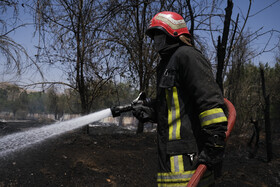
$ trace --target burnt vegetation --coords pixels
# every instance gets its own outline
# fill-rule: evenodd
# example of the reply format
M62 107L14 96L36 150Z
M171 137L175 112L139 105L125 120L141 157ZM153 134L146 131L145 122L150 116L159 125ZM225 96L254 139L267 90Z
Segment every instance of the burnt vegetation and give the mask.
M251 18L266 11L278 2L277 0L257 12L250 12L255 2L248 0L248 8L242 12L232 0L222 1L203 0L199 1L181 0L176 1L164 0L155 1L145 0L112 1L102 0L84 0L4 1L0 0L0 46L2 75L13 73L19 77L31 68L42 78L30 83L7 81L0 84L0 114L11 113L10 118L17 119L25 119L28 115L38 113L53 113L58 120L64 113L77 114L85 114L113 106L130 103L141 90L151 97L155 96L155 71L160 59L153 48L152 41L144 34L150 20L156 13L164 10L175 11L184 17L192 34L194 46L200 50L211 63L217 82L224 94L235 106L237 113L237 121L229 141L225 158L224 173L217 183L223 187L240 183L249 186L268 186L272 184L279 185L280 177L277 173L279 166L279 152L280 70L280 53L279 42L272 42L272 37L280 32L260 25L258 30L250 30L246 24ZM88 177L77 181L85 181L84 186L98 180L100 185L118 185L137 186L145 179L131 180L140 176L148 177L143 170L137 170L139 175L128 174L122 169L126 164L123 157L131 157L148 167L156 165L153 160L135 150L120 148L126 139L140 150L145 148L151 157L155 157L156 151L152 144L145 141L154 141L154 134L117 137L110 135L110 144L101 140L105 146L116 146L116 149L109 149L91 145L106 137L100 136L87 139L80 132L66 137L66 144L74 150L79 151L79 145L89 145L84 149L94 149L91 153L96 154L96 159L104 151L112 151L119 160L116 162L107 157L113 165L98 165L85 154L72 156L72 151L59 149L65 144L64 138L51 152L55 163L60 164L58 155L67 156L61 160L71 166L65 168L66 172L55 178L55 171L50 169L51 165L37 153L33 153L46 167L35 165L29 172L40 176L44 183L67 185L68 172L72 172L70 176L81 176L73 171L80 172ZM23 46L13 39L11 33L32 24L34 25L34 33L38 36L37 53L35 57L31 56ZM26 176L19 172L15 175L1 175L0 186L18 186ZM66 79L53 82L48 80L43 66L54 66L63 72ZM272 51L276 51L274 62L256 62L255 58ZM34 23L25 23L19 20L20 11L33 17ZM17 166L19 171L23 166L10 159L6 165L12 172ZM255 49L254 44L258 39L262 39L263 46ZM67 138L78 140L73 142L75 149L67 144ZM39 182L32 178L24 185L35 184ZM40 84L42 91L29 91ZM153 183L154 178L149 178L145 186ZM260 165L264 170L254 168L255 164ZM32 165L24 154L28 167ZM8 127L1 121L0 128ZM149 174L154 176L155 170L151 169ZM144 128L139 124L138 132ZM132 158L128 164L135 164ZM126 154L119 158L124 150ZM66 88L61 91L61 84ZM119 174L112 171L116 168ZM265 42L262 36L267 36Z

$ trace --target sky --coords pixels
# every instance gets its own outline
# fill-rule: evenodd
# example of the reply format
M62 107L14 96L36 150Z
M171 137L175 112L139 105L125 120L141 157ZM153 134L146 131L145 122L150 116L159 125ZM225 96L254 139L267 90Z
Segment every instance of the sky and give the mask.
M255 15L250 17L247 24L247 28L250 28L251 31L255 31L264 26L263 32L267 31L272 29L280 31L280 26L279 22L280 16L280 0L253 0L253 4L250 15ZM9 34L9 37L13 38L15 41L23 46L32 57L36 54L36 49L34 46L38 44L38 36L33 37L34 27L30 25L16 30L16 31ZM34 73L34 68L25 72L21 78L17 79L14 78L14 75L10 74L4 74L0 75L0 82L15 80L17 82L21 82L22 84L31 83L35 81L42 81L39 75ZM58 68L46 66L42 68L48 81L57 81L66 80L65 76ZM243 15L240 15L240 22L243 23L242 16L246 15L249 3L249 0L233 0L234 5L232 19L236 19L236 12L242 11ZM271 66L275 61L275 56L276 52L274 50L273 52L264 54L254 59L254 63L258 63L260 62L264 63L268 62ZM265 35L253 43L251 47L257 50L255 51L261 50L266 43L269 35ZM33 23L33 18L23 11L23 7L20 7L19 23L21 22L25 23L28 22ZM276 44L279 40L280 33L275 33L272 38L269 44L268 48L270 48ZM267 8L266 7L274 2L273 6ZM7 16L12 13L7 12ZM258 12L265 8L262 12ZM0 59L4 59L1 57L0 55Z
M267 48L268 49L270 49L278 43L280 38L280 21L279 22L280 16L280 0L253 0L253 5L251 9L251 14L250 12L251 17L248 19L247 28L250 28L251 31L255 31L263 27L262 33L263 32L265 32L271 30L271 29L278 30L279 32L275 32L272 37ZM268 63L272 66L275 62L275 56L276 51L271 52L273 53L265 53L263 54L259 57L254 60L257 64L259 61L263 63ZM239 9L243 10L247 10L249 5L249 1L247 0L233 0L234 4L233 15L238 11L235 11ZM259 38L256 42L254 42L252 47L260 49L262 49L266 44L270 35L269 34ZM261 12L258 11L260 11L265 8L267 8ZM244 11L242 12L245 14L248 12ZM272 7L268 5L273 4Z
M21 27L14 32L10 33L9 36L11 38L16 42L24 47L27 52L31 57L35 59L35 55L37 54L37 50L36 46L38 46L38 35L34 34L35 29L33 24ZM19 78L15 73L8 72L3 74L0 70L0 82L11 82L20 85L24 85L31 84L37 82L42 82L43 80L41 76L38 72L36 66L31 66L26 69ZM62 81L66 82L67 78L63 72L59 68L41 64L40 69L44 75L45 81L51 82L55 82ZM26 12L24 8L20 6L19 9L19 13L18 24L27 23L34 23L33 18ZM38 86L34 87L30 87L31 89L38 90L42 90L42 86ZM7 12L7 16L11 18L12 12ZM22 60L26 60L26 58L22 56ZM64 86L61 86L61 90L65 88ZM0 58L2 61L1 53ZM0 69L2 68L0 63Z

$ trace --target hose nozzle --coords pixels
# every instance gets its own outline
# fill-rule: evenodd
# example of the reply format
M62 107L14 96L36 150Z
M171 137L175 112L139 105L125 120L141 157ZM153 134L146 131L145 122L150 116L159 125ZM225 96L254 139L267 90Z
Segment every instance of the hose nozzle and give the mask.
M117 106L111 107L111 111L114 118L115 117L120 116L121 113L130 111L131 109L132 111L132 105L130 104L122 106Z
M144 104L148 102L149 102L149 98L146 98L146 94L143 92L141 92L136 99L132 101L132 103L127 105L121 106L117 106L111 107L111 111L114 118L115 117L120 116L121 113L127 112L132 110L134 106L138 105L139 104Z

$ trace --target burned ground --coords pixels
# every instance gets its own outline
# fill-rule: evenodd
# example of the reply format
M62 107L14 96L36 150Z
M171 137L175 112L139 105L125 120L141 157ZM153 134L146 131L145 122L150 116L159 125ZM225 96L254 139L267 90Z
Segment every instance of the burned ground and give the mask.
M152 132L135 135L134 133L120 134L105 134L99 133L92 135L86 134L84 129L80 129L48 140L40 144L12 154L5 158L0 158L0 186L104 186L156 186L156 170L157 166L156 139L156 134ZM280 186L280 175L279 170L280 166L279 149L280 143L279 136L274 135L274 159L269 163L265 163L265 155L264 142L260 142L261 146L255 158L247 158L246 147L246 138L242 138L235 136L230 137L227 147L225 156L222 176L216 180L218 186ZM13 130L9 129L9 133Z

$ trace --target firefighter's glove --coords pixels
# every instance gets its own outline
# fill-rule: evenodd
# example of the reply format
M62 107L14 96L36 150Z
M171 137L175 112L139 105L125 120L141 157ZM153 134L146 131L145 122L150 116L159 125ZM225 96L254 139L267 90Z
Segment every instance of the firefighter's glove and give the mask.
M217 165L222 162L223 157L225 148L225 133L223 130L214 132L210 130L204 129L203 130L202 129L203 133L202 132L204 139L204 146L199 156L199 163L201 164L205 164L210 169L212 169Z
M133 106L133 108L132 112L135 117L141 122L143 123L148 122L152 122L152 123L156 121L155 113L154 109L148 106L142 105L143 104L140 104Z

